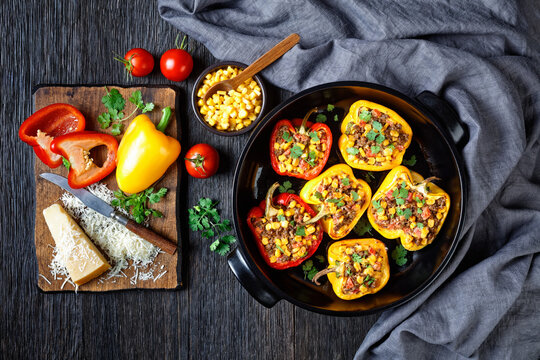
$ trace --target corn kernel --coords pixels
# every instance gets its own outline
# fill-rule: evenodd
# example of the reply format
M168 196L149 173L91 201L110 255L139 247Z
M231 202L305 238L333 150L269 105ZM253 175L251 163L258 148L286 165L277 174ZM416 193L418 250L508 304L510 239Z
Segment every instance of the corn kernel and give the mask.
M396 213L396 209L393 207L392 207L388 209L388 213L391 215L395 214Z
M437 213L436 217L438 217L436 218L440 220L442 218L442 214L441 213Z
M267 237L263 237L262 240L261 239L263 245L267 245L269 243L269 239Z
M272 229L276 230L279 229L280 225L280 223L278 222L273 222L272 225Z
M433 205L435 202L436 201L432 198L428 198L426 201L426 204L429 205Z
M430 227L430 228L434 226L434 221L433 219L429 219L428 222L428 227Z
M281 256L281 253L279 249L276 249L274 253L274 256L277 258Z

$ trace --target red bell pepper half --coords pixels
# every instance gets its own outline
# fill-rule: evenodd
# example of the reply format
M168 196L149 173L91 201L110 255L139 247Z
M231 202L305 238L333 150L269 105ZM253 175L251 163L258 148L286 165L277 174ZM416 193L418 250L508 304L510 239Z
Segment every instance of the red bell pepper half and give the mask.
M303 119L281 120L276 123L270 138L270 149L271 163L273 168L279 175L288 176L309 180L314 178L320 174L326 164L329 157L332 145L332 135L331 131L327 125L322 123L312 123L307 120L312 113L318 109L316 108L309 111ZM309 145L315 145L316 149L311 150ZM286 158L280 162L280 157ZM295 161L299 165L293 165ZM282 145L286 147L285 150Z
M107 134L89 131L82 131L68 134L57 137L51 142L51 149L53 152L63 156L70 162L70 168L68 176L68 184L73 188L81 188L99 181L107 176L116 168L117 160L118 143L115 137ZM101 167L96 165L91 157L90 150L94 148L103 145L107 147L107 153L105 161Z
M19 129L19 136L21 140L33 147L34 152L43 163L52 168L56 168L62 164L62 160L61 156L52 152L50 148L50 144L54 138L63 135L84 130L85 126L85 119L81 112L72 105L60 103L56 103L45 107L37 111L24 121Z
M321 242L323 235L322 227L319 221L309 225L304 224L304 214L297 210L302 208L311 218L316 216L316 212L297 195L288 193L284 193L272 198L274 192L280 183L275 183L268 191L266 198L260 205L251 209L247 216L247 223L255 238L258 249L266 263L272 268L280 270L297 266L314 254ZM281 228L272 228L277 222ZM280 208L275 208L272 204L276 204ZM270 229L265 228L270 224ZM276 256L278 250L280 255ZM311 226L313 231L309 230ZM290 214L286 215L289 210ZM286 223L286 227L282 226Z

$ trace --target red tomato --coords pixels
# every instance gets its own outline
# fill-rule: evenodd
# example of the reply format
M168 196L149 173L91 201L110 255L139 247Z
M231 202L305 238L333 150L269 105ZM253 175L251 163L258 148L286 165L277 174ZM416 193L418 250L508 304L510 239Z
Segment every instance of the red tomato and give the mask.
M185 41L187 36L184 36L181 45L175 49L167 50L162 56L160 60L160 68L163 75L168 79L172 81L183 81L189 76L193 68L193 60L190 54L186 50L187 44Z
M125 65L127 72L132 75L138 77L142 77L147 75L151 73L153 69L154 65L154 58L149 52L144 49L140 48L135 48L128 51L125 55L123 59L116 57L114 58L121 62Z
M210 177L217 172L219 165L219 154L212 146L202 143L194 146L189 149L185 157L185 165L188 172L191 176L202 179Z

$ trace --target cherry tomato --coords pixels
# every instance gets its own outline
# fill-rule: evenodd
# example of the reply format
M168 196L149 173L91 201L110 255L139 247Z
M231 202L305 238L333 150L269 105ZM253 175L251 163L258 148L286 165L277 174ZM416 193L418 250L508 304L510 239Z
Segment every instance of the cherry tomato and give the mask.
M160 68L163 75L168 79L172 81L183 81L189 76L193 68L193 60L190 54L186 50L187 44L185 35L181 44L181 45L175 49L167 50L162 56L160 60ZM177 44L178 36L175 43Z
M189 149L185 157L185 165L188 172L191 176L202 179L210 177L217 172L219 165L219 155L216 149L209 145L203 143L195 145Z
M135 48L130 50L125 54L124 58L116 57L114 59L123 63L125 67L128 74L138 77L142 77L147 75L151 73L153 69L154 65L154 58L149 52L144 49L140 48Z

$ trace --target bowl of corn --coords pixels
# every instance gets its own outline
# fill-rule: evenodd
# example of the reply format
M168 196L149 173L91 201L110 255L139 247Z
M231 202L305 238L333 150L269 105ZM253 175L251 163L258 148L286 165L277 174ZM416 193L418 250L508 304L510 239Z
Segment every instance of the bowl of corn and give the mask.
M213 133L225 136L236 136L250 131L262 117L266 104L266 90L260 76L256 75L246 81L235 90L225 91L219 91L204 103L203 98L209 88L216 83L237 76L247 65L237 62L221 62L206 68L196 80L192 95L192 106L198 120Z

